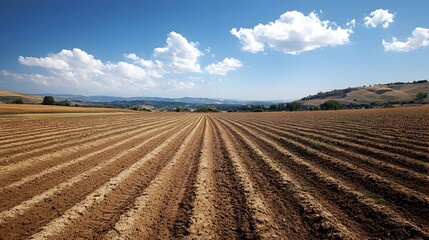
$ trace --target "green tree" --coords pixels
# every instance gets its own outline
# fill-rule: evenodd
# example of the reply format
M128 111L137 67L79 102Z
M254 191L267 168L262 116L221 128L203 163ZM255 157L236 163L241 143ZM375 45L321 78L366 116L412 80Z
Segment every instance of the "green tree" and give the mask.
M295 101L293 102L292 103L292 107L291 111L299 111L301 108L301 102Z
M292 102L286 103L286 109L284 110L293 111L299 111L301 108L301 102L297 101Z
M278 111L279 107L278 109L278 105L274 104L272 104L271 106L270 104L269 110L272 111Z
M19 98L15 100L14 99L13 103L18 104L23 104L24 103L22 99L20 98Z
M320 106L312 106L308 109L311 111L317 111L321 109Z
M261 105L255 105L253 106L252 107L252 111L255 112L264 112L264 107Z
M204 106L205 107L200 107L196 109L196 112L219 112L219 111L216 107L212 107Z
M334 100L329 100L320 105L320 108L323 110L337 110L342 108L342 106L338 101Z
M53 97L51 96L45 96L42 103L44 105L55 105L55 101Z
M420 100L428 97L428 93L418 93L416 96L415 100Z

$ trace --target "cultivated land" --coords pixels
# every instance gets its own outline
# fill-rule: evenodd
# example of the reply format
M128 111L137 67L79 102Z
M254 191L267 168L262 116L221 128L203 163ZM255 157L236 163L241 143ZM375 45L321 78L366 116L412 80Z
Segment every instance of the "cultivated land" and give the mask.
M127 110L110 108L103 108L81 107L62 106L48 105L44 105L22 104L0 104L0 118L2 114L6 114L13 113L17 114L36 113L103 113L122 112L126 112L130 113L131 111Z
M176 113L149 113L82 116L70 118L64 117L0 117L0 239L90 239L155 239L159 238L214 239L261 238L270 239L429 239L429 140L429 107L406 108L311 112L265 113L228 113L206 114Z

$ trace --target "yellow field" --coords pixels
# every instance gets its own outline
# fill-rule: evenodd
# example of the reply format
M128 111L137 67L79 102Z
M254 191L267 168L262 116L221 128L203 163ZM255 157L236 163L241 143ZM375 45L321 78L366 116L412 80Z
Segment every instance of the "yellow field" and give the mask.
M11 113L17 113L15 114L22 113L94 113L117 112L131 112L128 110L119 109L103 108L79 107L61 106L40 105L24 104L0 104L0 114Z

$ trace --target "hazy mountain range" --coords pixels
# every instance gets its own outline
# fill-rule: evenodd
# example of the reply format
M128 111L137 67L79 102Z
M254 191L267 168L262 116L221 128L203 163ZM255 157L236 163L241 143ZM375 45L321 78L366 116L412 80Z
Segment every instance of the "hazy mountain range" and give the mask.
M66 94L53 94L48 93L44 94L32 94L38 96L52 96L56 99L87 102L107 102L128 101L132 102L139 101L163 102L174 103L181 103L196 104L207 105L211 104L215 105L226 104L231 105L254 104L270 104L274 103L287 102L292 100L278 100L266 101L244 100L229 99L211 98L200 98L190 97L174 98L152 97L126 97L104 96L89 96Z
M120 106L145 104L156 106L175 106L190 105L194 106L215 105L268 105L293 101L293 99L283 100L262 101L233 99L209 98L181 97L181 98L145 97L126 97L104 96L89 96L66 94L53 94L49 93L43 94L29 94L0 90L0 103L11 103L17 99L22 99L24 103L41 103L44 96L53 96L57 101L68 100L74 102L80 102L92 105L102 106L106 104L111 104ZM334 100L339 101L342 105L375 103L379 104L388 103L404 103L416 100L418 94L429 94L429 83L426 79L407 83L400 82L384 84L380 84L327 91L301 98L302 105L319 105L328 100ZM429 98L425 97L417 102L421 103L429 103Z

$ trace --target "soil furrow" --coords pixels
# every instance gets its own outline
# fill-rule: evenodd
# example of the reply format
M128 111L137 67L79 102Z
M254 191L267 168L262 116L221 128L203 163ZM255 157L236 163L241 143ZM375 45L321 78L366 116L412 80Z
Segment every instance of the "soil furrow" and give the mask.
M168 218L174 218L174 212L170 214L164 212L170 202L175 202L174 199L178 195L177 183L183 180L181 173L185 173L190 168L184 161L189 159L189 157L195 157L193 153L201 148L195 149L195 145L199 146L197 140L201 139L204 128L203 124L206 120L202 118L198 124L186 137L172 158L168 163L156 176L149 184L141 195L136 198L131 209L121 215L119 219L115 224L113 229L108 232L104 237L107 239L147 239L162 238L166 239L172 237L168 229ZM179 171L179 174L174 174Z
M377 131L385 135L393 137L398 137L405 136L411 139L429 137L429 134L423 132L426 128L413 128L408 126L407 129L395 129L388 127L386 127L386 121L379 121L370 122L366 119L360 121L359 122L357 118L353 118L354 122L349 119L341 121L324 119L324 123L332 125L342 125L342 126L354 129L361 129L363 128L370 129L373 131ZM387 120L382 118L381 118L378 116L379 120ZM404 121L413 120L413 119L408 119ZM417 132L419 136L415 136ZM385 124L380 123L384 122Z
M123 152L123 149L127 149L132 150L136 149L141 145L135 144L154 137L152 136L162 135L165 130L171 129L171 125L161 126L143 132L109 146L112 151L107 151L110 149L102 149L87 155L68 161L64 163L48 169L37 174L28 176L1 189L0 194L0 210L11 207L14 202L20 202L28 200L32 196L36 195L62 182L74 177L75 175L80 174L86 170L96 167L99 164L103 164L102 161ZM9 200L13 198L13 202ZM86 161L83 164L82 161ZM100 169L99 167L95 169Z
M72 141L76 139L80 139L84 136L91 135L107 131L111 129L117 129L122 127L124 123L119 123L117 124L109 124L97 125L94 129L94 127L83 128L74 130L72 132L61 129L58 129L57 132L48 134L49 135L44 137L41 135L35 135L30 139L26 141L21 141L2 146L0 150L0 154L13 156L17 152L12 150L19 149L21 153L32 149L39 149L48 146L52 146L52 142L54 142L60 139L64 142ZM127 126L132 126L139 125L147 121L143 122L140 120L130 122Z
M278 159L286 165L291 173L305 185L317 193L319 201L325 200L329 207L334 202L340 206L332 211L338 213L345 212L346 216L341 219L345 222L349 219L353 219L358 223L364 225L360 228L369 231L370 236L378 234L383 238L394 236L414 237L418 236L422 237L429 236L421 230L417 225L422 225L422 221L416 225L411 223L387 207L381 205L374 200L365 196L340 182L309 163L300 158L279 145L274 141L266 138L259 134L256 134L254 129L251 129L241 126L239 127L249 134L265 149L269 150L274 159ZM277 155L273 154L276 150L279 154ZM384 228L386 232L379 231ZM358 216L358 212L364 216ZM345 200L344 196L349 196ZM355 210L360 208L360 212ZM285 158L289 160L280 160ZM270 150L272 147L274 151Z
M86 154L84 151L80 151L78 158L72 158L68 157L70 160L48 168L42 171L38 170L36 174L30 175L25 177L24 178L25 174L18 174L22 177L18 180L2 188L9 189L13 188L18 187L29 182L32 182L37 179L40 179L45 176L64 169L65 168L77 163L82 167L82 163L80 162L87 161L89 158L96 157L100 158L99 154L103 153L104 154L109 150L121 147L127 143L134 142L138 140L139 138L144 137L153 132L157 132L166 128L170 127L174 124L180 123L176 121L172 121L170 122L163 122L162 124L158 124L147 126L142 125L139 131L132 132L128 132L127 135L120 138L111 139L112 143L105 144L106 146L102 145L98 145ZM54 165L51 162L50 165ZM93 162L94 160L90 161Z
M254 155L252 162L257 161L262 169L259 169L255 172L266 172L272 180L271 184L276 184L276 187L281 189L283 193L283 197L286 197L285 201L293 201L300 207L294 210L299 212L303 220L310 226L310 230L313 237L320 238L336 239L337 238L354 238L354 234L334 217L330 212L317 202L317 200L303 189L298 182L292 179L290 175L282 171L278 165L271 159L267 156L251 141L240 132L233 128L229 123L219 120L227 128L235 135L237 140L242 142L243 145L247 146L248 151L252 151ZM291 213L285 212L283 216L284 217ZM269 195L274 195L271 191Z
M168 121L164 122L160 122L146 125L142 125L131 131L126 131L101 140L95 143L86 143L79 146L64 149L54 154L46 154L42 156L44 158L40 162L40 157L34 158L29 158L24 162L14 165L10 165L10 167L15 167L10 171L4 171L0 179L2 188L7 188L6 186L10 184L17 186L28 181L33 180L37 177L42 176L46 173L59 170L75 162L79 162L95 155L111 149L122 142L126 142L129 141L130 136L139 136L139 134L143 134L149 129L153 129L170 124L176 123L176 121ZM25 162L34 162L38 164L31 165Z
M80 135L70 138L58 139L54 138L52 141L45 143L41 146L31 144L27 146L23 147L19 147L7 153L1 154L4 156L0 161L0 169L8 166L9 165L18 163L30 157L37 157L50 152L69 147L78 146L82 145L86 142L92 141L96 141L119 133L124 133L130 130L136 129L140 126L137 124L129 126L123 126L119 127L115 126L111 126L103 131L93 132L83 132L79 133ZM151 124L150 122L145 124ZM143 120L140 122L144 122Z
M340 174L342 175L335 174L334 177L338 179L342 179L346 182L354 185L358 184L360 191L367 193L372 193L372 198L380 200L381 198L383 203L395 209L412 221L417 223L423 228L427 228L425 221L427 214L425 206L427 206L427 198L423 196L417 196L410 194L407 190L401 189L401 187L389 185L392 183L387 182L372 174L367 175L362 173L356 174L360 170L354 170L355 172L347 174ZM285 139L260 129L256 131L275 139L282 145L284 149L289 149L296 153L299 156L303 156L309 165L308 160L310 160L320 167L324 168L324 171L329 173L348 172L344 169L341 170L335 169L337 171L333 172L332 171L333 166L325 163L335 161L335 164L341 165L341 161L335 160L331 157L320 158L319 162L315 160L316 155L310 155L306 154L302 155L303 151L294 151L290 144L294 144L290 139ZM282 141L286 142L286 140L289 144L284 145ZM246 130L250 132L255 132L255 130ZM244 125L239 127L245 129ZM292 154L291 151L285 154ZM302 146L300 147L304 149L306 147ZM349 176L353 176L351 180ZM309 147L304 150L309 150Z
M12 236L27 236L49 222L53 219L59 217L77 202L86 200L92 204L92 199L105 197L104 192L100 193L100 190L107 189L107 191L113 191L116 185L122 180L124 176L134 172L137 166L144 164L144 161L153 156L160 150L160 146L165 146L165 142L169 143L176 137L185 130L181 124L173 129L165 131L164 134L152 137L141 143L134 148L124 151L91 169L76 176L45 192L34 197L7 211L0 213L0 233L10 233L5 229L14 229L18 226L19 231L15 231ZM190 128L190 123L188 123L186 128ZM97 189L100 189L95 192L91 192Z
M81 121L71 121L66 125L53 122L49 122L52 126L44 128L42 127L38 127L33 130L34 126L41 125L43 126L43 122L32 122L29 125L25 120L21 119L14 123L14 129L7 131L7 135L2 136L0 143L5 143L15 142L18 137L21 140L32 138L38 138L48 136L53 133L61 131L71 131L79 129L83 127L94 128L90 125L95 125L98 127L106 125L113 125L120 124L126 121L131 122L138 120L140 118L121 117L117 118L98 119L91 121L86 121L82 119L78 119ZM28 132L28 128L33 129ZM151 118L145 118L148 120Z
M285 127L281 129L284 135L289 133L297 135L305 136L312 139L316 139L319 141L345 149L354 149L354 153L355 152L368 156L375 158L381 161L385 161L391 164L397 165L401 167L409 168L417 172L424 174L429 174L429 163L422 162L421 160L413 159L403 155L399 156L398 154L393 153L383 150L376 149L374 148L353 143L346 141L337 140L336 136L330 137L317 133L317 134L293 129Z
M189 132L191 127L195 126L195 122L185 126L178 126L182 128L169 136L169 137L150 152L146 154L131 165L123 170L117 175L90 193L82 200L67 210L59 217L51 221L44 226L41 231L31 237L37 239L58 236L66 228L73 225L79 218L88 213L95 205L99 204L105 200L110 198L110 194L115 194L116 190L122 189L123 185L124 184L129 187L127 191L134 194L139 193L138 189L133 189L132 185L127 185L126 181L134 176L134 180L140 181L141 184L148 185L141 182L142 175L138 172L146 165L155 162L157 167L151 170L159 169L161 167L158 161L163 157L163 151L167 151L167 154L171 156L176 149L171 144L179 145L181 136L183 137L184 133ZM157 171L151 175L153 179L156 175ZM140 191L146 187L144 186L140 188L140 190ZM137 197L136 195L132 195L131 198ZM165 163L166 160L162 161Z
M16 115L0 114L0 239L429 239L429 123L429 106L385 109L325 111L310 111L247 113L190 113L144 112L101 114L32 114Z
M240 183L242 185L248 206L251 213L252 220L253 220L252 224L255 228L254 230L258 237L265 239L272 239L279 238L279 231L281 230L280 226L276 223L272 217L273 213L267 208L265 201L261 198L261 194L255 187L250 177L250 173L249 172L244 165L243 160L240 154L235 147L230 135L226 131L223 127L218 125L218 123L215 123L219 132L228 154L228 156L231 160Z
M215 150L213 142L213 132L212 125L206 119L206 125L204 131L203 144L198 167L198 173L195 184L195 195L193 206L193 214L190 220L189 235L190 240L198 236L205 239L209 239L217 235L216 223L215 218L216 210L214 198L215 198L214 169L214 155L213 150Z
M324 125L331 129L333 126L348 130L360 132L364 130L369 134L376 137L381 135L388 139L394 140L400 138L416 146L422 146L429 147L429 143L425 142L429 137L427 133L429 127L421 123L420 119L427 118L427 109L423 108L407 108L407 115L400 114L401 109L382 109L359 111L355 111L325 112L308 112L290 113L286 115L282 113L272 113L270 121L282 124L292 123L298 125L302 123L308 123L318 125ZM266 119L266 118L254 115L254 120ZM389 127L398 125L402 128L395 128ZM422 126L418 128L413 128L413 126Z
M269 124L272 126L282 130L293 129L303 132L313 133L331 137L338 140L349 141L358 144L375 148L386 151L391 152L410 157L416 159L425 161L429 161L429 156L427 152L427 148L421 147L415 145L409 144L402 142L403 139L395 139L395 141L390 141L380 134L376 137L369 137L368 133L365 129L361 129L358 134L347 130L341 130L342 125L334 128L332 126L326 127L321 127L320 125L300 123L298 124L293 124L288 121L287 125L274 123L269 121L260 121L260 123L265 124Z
M383 177L397 183L402 185L403 187L416 190L425 194L429 194L429 179L427 175L423 174L378 160L359 153L354 153L354 152L318 141L312 140L311 136L306 136L305 134L289 133L285 131L281 131L269 124L263 125L241 121L241 123L259 128L270 132L287 139L292 139L315 149L321 152L337 158L344 159L349 163L362 168L369 172L380 174Z
M216 211L212 212L212 218L217 232L215 236L226 239L252 239L256 238L254 225L244 190L231 159L228 155L228 152L224 143L220 138L219 130L214 126L211 115L208 118L212 131L211 131L213 139L211 140L213 145L209 150L212 154L213 176L214 191L210 193L214 195L213 199L213 205ZM194 212L193 207L196 204L195 197L196 186L194 184L194 193L187 195L181 205L185 213L182 218L178 218L174 227L175 233L175 237L181 238L190 235L189 229ZM192 235L198 238L197 235Z
M80 132L88 130L91 130L92 132L103 131L107 128L116 127L121 125L124 123L118 122L114 123L97 124L96 127L90 126L81 126L77 128L75 127L71 129L65 128L57 128L52 131L45 131L41 134L36 132L36 133L32 132L33 135L25 137L21 136L14 136L12 141L9 143L2 142L0 148L0 153L11 148L18 147L26 146L30 144L37 146L39 146L35 144L42 144L50 140L58 138L70 138L76 135L79 135ZM128 125L133 125L133 123L141 123L141 120L136 119L136 120L127 121ZM19 138L20 140L18 143L15 138Z
M31 168L35 165L40 164L49 164L56 159L61 158L75 154L79 154L84 151L93 149L99 145L107 143L112 139L123 138L127 137L128 134L138 132L142 132L141 128L149 125L156 125L157 123L151 124L138 126L128 127L122 128L118 130L109 131L101 134L79 140L79 142L74 144L70 143L68 148L63 147L53 153L52 151L45 151L45 153L41 155L29 158L21 157L20 161L15 163L0 167L0 169L3 173L1 179L5 178L9 174L13 173L14 171ZM24 156L28 153L23 153Z

